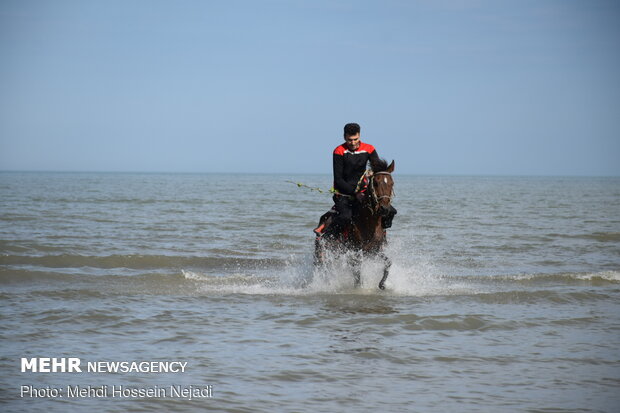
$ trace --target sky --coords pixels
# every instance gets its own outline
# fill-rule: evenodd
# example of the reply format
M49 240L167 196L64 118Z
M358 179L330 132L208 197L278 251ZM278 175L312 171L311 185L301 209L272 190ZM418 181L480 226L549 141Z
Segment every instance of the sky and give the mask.
M362 140L375 146L380 156L396 162L396 173L434 175L620 175L620 2L597 0L453 0L449 1L269 0L177 0L0 0L0 170L270 173L331 173L332 150L343 141L343 124L356 121L362 128Z

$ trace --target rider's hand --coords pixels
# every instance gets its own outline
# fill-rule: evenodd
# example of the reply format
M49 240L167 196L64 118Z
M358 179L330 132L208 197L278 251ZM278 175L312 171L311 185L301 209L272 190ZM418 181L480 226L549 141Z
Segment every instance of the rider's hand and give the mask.
M356 198L359 203L363 203L366 197L366 194L363 192L357 192L355 195Z

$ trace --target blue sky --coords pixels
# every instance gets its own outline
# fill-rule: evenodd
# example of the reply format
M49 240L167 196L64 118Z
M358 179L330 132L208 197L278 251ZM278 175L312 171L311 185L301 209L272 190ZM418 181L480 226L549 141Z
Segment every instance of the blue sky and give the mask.
M349 121L362 124L362 139L376 146L381 156L396 160L397 172L412 174L620 175L620 2L599 0L379 1L267 0L263 1L51 0L1 0L0 5L0 170L331 173L331 152L342 140L342 126Z

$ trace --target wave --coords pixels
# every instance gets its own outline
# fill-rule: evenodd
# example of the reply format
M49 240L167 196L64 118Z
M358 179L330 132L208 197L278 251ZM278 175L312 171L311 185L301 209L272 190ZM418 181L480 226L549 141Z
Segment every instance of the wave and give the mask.
M213 296L241 295L250 296L306 296L347 295L393 297L465 299L485 303L532 303L549 302L558 304L613 299L619 298L620 271L545 274L451 275L435 273L432 268L421 266L416 268L393 266L385 292L377 288L381 272L380 264L369 262L362 265L362 286L354 289L352 273L343 263L326 268L314 268L308 258L303 262L269 261L253 259L199 259L180 257L172 258L178 267L149 269L159 259L168 261L171 257L141 257L150 265L133 265L140 268L133 273L106 272L102 275L92 276L81 267L68 272L64 267L35 269L16 266L0 267L0 286L28 285L30 293L51 296L58 293L64 299L74 295L81 296L89 294L158 294L162 295ZM136 259L130 256L122 257L98 257L105 263L111 264ZM222 272L223 263L231 267ZM190 262L192 266L182 267Z
M283 265L284 261L279 259L267 258L239 257L221 256L209 257L158 255L124 255L90 256L71 254L60 254L56 255L31 256L21 255L8 255L0 256L0 265L15 266L29 266L43 268L83 268L87 267L105 269L122 268L126 269L199 268L213 269L218 268L222 269L231 268L263 268L279 266ZM221 254L232 253L223 250Z
M380 291L377 286L382 273L382 264L371 259L365 260L362 266L361 288L354 288L352 270L346 265L347 259L335 259L326 267L314 268L311 255L293 256L287 259L260 256L232 256L231 250L218 250L207 256L149 255L120 255L90 256L75 254L52 254L37 256L10 254L0 256L0 285L28 284L37 289L42 286L51 290L75 288L105 292L196 295L233 294L256 295L287 295L300 296L346 294L409 297L434 297L439 296L466 297L484 302L535 302L539 301L566 302L607 298L608 294L617 294L620 281L620 271L513 274L444 274L432 262L416 259L412 262L406 251L394 250L395 261L391 268L385 291Z
M603 272L585 273L587 272L573 273L550 273L503 275L479 276L451 276L451 278L466 278L470 280L476 280L481 282L486 281L522 284L550 283L567 284L580 284L584 282L589 283L615 284L620 282L620 271L601 271Z
M612 243L616 243L620 242L620 232L593 232L595 233L573 234L556 234L558 233L546 234L550 239L557 238L580 239L597 241L603 243L608 242Z
M485 276L440 276L395 270L388 280L387 289L383 292L377 287L380 276L376 266L370 266L362 269L362 284L360 288L354 288L351 273L341 268L324 271L319 270L293 271L289 270L286 274L260 275L239 273L222 277L199 272L183 270L182 274L185 280L195 282L195 293L211 295L216 294L242 294L248 296L302 296L306 297L323 296L354 295L368 297L388 297L408 299L428 299L467 300L485 304L530 304L543 303L564 304L593 302L603 300L617 301L620 290L620 272L574 273L550 274L529 274Z

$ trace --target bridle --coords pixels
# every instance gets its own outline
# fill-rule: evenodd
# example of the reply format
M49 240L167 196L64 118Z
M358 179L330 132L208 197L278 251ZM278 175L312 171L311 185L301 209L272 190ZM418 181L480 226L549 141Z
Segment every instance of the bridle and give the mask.
M375 190L374 180L375 176L380 175L387 175L391 176L391 173L386 171L382 171L380 172L375 172L370 178L369 187L369 191L371 196L372 204L370 207L372 211L376 210L380 200L387 198L391 204L391 202L395 195L393 187L392 188L390 195L385 195L377 196L376 189Z

